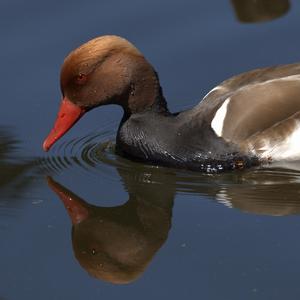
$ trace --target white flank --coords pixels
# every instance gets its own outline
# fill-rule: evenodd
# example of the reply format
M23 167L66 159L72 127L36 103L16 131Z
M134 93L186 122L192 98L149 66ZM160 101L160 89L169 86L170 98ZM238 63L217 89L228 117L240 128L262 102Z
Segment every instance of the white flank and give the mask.
M261 149L258 150L263 151L264 151L261 155L262 158L267 158L271 157L272 159L276 161L283 160L299 160L300 158L300 143L299 145L300 137L300 124L299 122L292 134L280 143L271 145L266 139L265 144Z
M230 97L226 99L221 106L217 111L211 123L211 127L220 138L222 135L223 128L224 122L227 112L227 107L230 101Z

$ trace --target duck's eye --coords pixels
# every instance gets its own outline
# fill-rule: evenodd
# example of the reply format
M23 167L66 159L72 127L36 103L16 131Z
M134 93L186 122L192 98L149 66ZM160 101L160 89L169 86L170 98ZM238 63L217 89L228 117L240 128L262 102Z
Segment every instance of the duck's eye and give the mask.
M76 83L80 85L85 84L85 83L87 80L87 75L83 74L84 73L79 73L76 77Z

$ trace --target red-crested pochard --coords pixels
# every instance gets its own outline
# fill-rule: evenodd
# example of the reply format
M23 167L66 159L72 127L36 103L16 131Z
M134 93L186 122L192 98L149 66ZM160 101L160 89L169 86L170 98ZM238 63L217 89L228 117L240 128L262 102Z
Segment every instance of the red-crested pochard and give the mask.
M211 172L245 168L272 160L291 160L300 158L300 63L254 70L228 79L209 92L198 105L191 109L175 114L169 112L159 81L157 73L141 53L129 41L117 36L102 36L89 41L73 51L66 58L61 69L61 87L63 98L55 125L42 146L46 151L88 111L99 106L109 104L117 104L122 106L124 114L119 127L116 140L116 150L118 154L132 159L159 165Z

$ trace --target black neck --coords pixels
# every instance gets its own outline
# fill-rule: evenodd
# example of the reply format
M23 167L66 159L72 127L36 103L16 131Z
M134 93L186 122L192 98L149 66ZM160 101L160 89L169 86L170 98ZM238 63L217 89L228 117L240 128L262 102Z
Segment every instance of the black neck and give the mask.
M128 98L124 101L119 102L122 106L126 115L129 116L133 114L145 112L150 110L163 113L168 113L167 103L163 95L162 89L160 85L158 75L153 68L147 61L144 57L136 57L130 61L131 73L129 74L130 80L128 84L128 88L125 97Z

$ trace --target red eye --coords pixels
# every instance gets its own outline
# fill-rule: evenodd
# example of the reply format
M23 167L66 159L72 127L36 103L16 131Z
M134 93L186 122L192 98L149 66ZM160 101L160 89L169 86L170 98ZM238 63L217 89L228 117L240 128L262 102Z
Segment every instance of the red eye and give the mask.
M87 80L87 75L81 73L77 75L76 78L76 83L80 85L84 84Z

